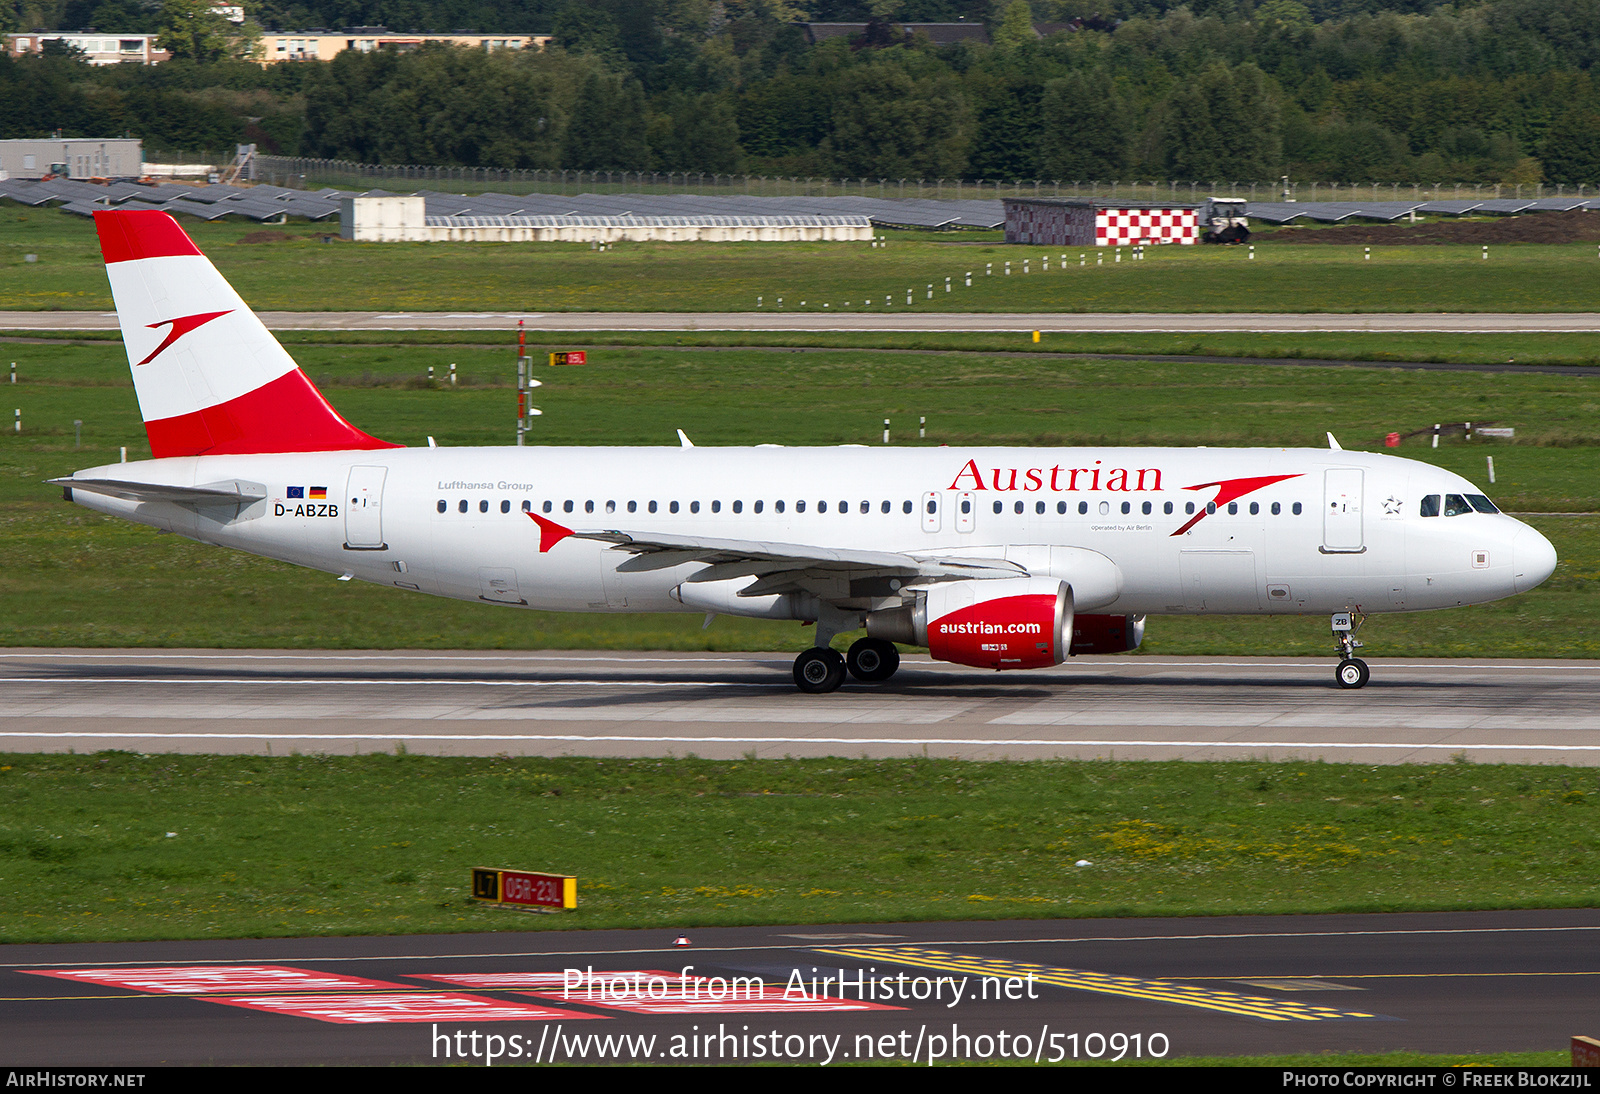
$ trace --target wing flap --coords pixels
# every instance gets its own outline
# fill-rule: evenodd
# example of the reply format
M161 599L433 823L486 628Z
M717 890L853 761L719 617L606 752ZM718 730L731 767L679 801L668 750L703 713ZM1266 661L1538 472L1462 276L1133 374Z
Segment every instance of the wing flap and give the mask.
M753 588L786 587L804 576L832 575L853 577L879 575L926 581L1026 577L1026 567L1003 558L958 557L716 538L657 532L606 529L570 531L570 537L611 544L613 548L636 556L620 564L619 571L633 572L669 568L691 562L705 562L709 566L687 579L691 582L711 582L747 576L758 579Z

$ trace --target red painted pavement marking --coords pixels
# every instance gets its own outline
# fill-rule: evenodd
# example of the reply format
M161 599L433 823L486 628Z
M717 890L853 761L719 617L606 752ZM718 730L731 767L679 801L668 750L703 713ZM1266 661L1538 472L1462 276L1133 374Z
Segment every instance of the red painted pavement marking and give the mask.
M460 993L407 993L396 994L351 994L347 993L258 996L211 997L207 1001L259 1011L308 1018L329 1023L350 1024L433 1022L535 1021L601 1019L605 1016L534 1005L508 1002Z
M595 970L591 977L574 986L564 973L536 972L473 974L407 974L415 977L481 989L510 990L537 998L641 1014L764 1013L804 1013L906 1009L879 1003L828 996L800 998L786 993L784 985L763 983L759 993L743 990L735 997L730 977L697 976L681 979L679 974L663 970ZM711 979L721 979L728 982L713 990Z
M357 977L278 966L167 966L136 968L55 970L23 970L30 974L55 977L100 985L162 994L193 994L223 991L311 991L397 989L404 985Z
M531 989L543 991L561 991L568 982L565 972L496 972L494 973L404 974L411 978L436 981L452 985L487 990ZM644 990L651 978L665 979L670 983L678 983L679 973L658 969L654 970L631 970L597 971L592 974L595 994L603 982L609 984L623 977L628 984L627 991ZM586 983L572 989L573 996L588 989ZM700 978L690 977L691 981Z

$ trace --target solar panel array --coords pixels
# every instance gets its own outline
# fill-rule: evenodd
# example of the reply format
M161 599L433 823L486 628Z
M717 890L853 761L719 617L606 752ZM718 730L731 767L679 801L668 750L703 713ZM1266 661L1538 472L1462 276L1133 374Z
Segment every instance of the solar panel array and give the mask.
M854 196L820 197L779 197L642 194L514 195L491 193L464 195L422 190L414 192L425 198L427 217L560 217L709 218L834 217L866 217L877 226L915 228L997 228L1004 225L1004 202L999 199L895 199ZM338 217L341 198L359 196L399 196L388 191L296 190L264 185L249 186L116 183L100 185L66 179L43 180L0 180L0 196L34 206L56 201L65 211L85 215L112 207L157 209L211 220L233 215L264 222L290 216L320 221ZM1247 216L1278 225L1299 219L1335 224L1350 219L1394 221L1416 214L1511 214L1542 210L1600 209L1600 198L1548 197L1523 199L1343 202L1248 202Z
M946 227L995 228L1004 224L1003 202L996 200L943 201L934 199L900 200L853 197L781 197L628 194L587 194L572 196L542 194L510 195L491 193L467 195L417 191L426 198L428 216L578 216L687 217L699 220L710 217L835 216L866 217L879 226L938 228Z
M1600 209L1600 198L1546 197L1547 198L1418 201L1331 202L1247 202L1248 217L1282 225L1300 219L1326 223L1338 223L1352 218L1392 222L1409 216L1414 210L1417 214L1452 215L1488 214L1505 215L1537 211L1564 211L1581 208Z
M751 218L794 217L864 217L881 226L995 228L1004 224L1003 204L998 200L897 200L856 197L784 197L612 194L555 195L459 194L416 191L425 198L427 217L492 216L673 217L705 221L709 218L732 218L746 224ZM150 208L207 219L235 215L258 221L276 220L286 215L318 221L338 217L341 198L359 196L397 196L388 191L294 190L262 185L245 187L216 184L201 187L123 183L99 185L65 179L43 181L0 180L0 196L31 205L59 202L64 210L86 216L108 208Z
M111 208L150 208L212 220L233 214L261 222L291 216L320 220L339 215L339 191L308 192L268 186L237 187L218 184L198 187L169 184L149 185L134 183L93 184L69 179L35 180L0 180L0 197L35 206L56 202L66 211L86 216Z

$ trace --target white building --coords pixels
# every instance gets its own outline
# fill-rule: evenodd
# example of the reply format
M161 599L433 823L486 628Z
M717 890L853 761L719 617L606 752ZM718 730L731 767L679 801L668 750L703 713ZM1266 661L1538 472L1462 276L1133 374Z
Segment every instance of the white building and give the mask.
M62 175L76 179L109 178L137 178L142 176L142 143L139 139L118 138L114 139L30 139L0 140L0 178L37 179L47 174Z
M874 230L868 217L856 215L727 216L593 216L565 215L471 216L427 216L422 196L399 197L348 197L341 200L341 238L362 242L570 242L715 241L822 241L871 240Z

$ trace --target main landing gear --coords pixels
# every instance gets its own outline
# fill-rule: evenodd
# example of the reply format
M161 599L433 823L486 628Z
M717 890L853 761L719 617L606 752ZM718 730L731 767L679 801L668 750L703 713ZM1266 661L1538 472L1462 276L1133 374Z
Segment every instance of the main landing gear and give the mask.
M1335 671L1335 680L1341 689L1359 689L1366 685L1370 676L1370 669L1364 661L1354 655L1354 651L1364 645L1354 637L1354 631L1359 628L1363 618L1358 610L1353 613L1349 612L1333 613L1331 623L1333 635L1338 643L1341 660Z
M795 661L793 671L796 685L804 692L817 694L835 691L844 681L846 673L864 683L882 682L890 678L899 667L900 656L894 644L883 639L863 638L855 641L844 658L830 648L814 647L800 654Z
M827 693L838 689L843 682L846 671L845 659L831 648L814 647L801 653L795 660L793 671L795 683L801 691L813 694Z

